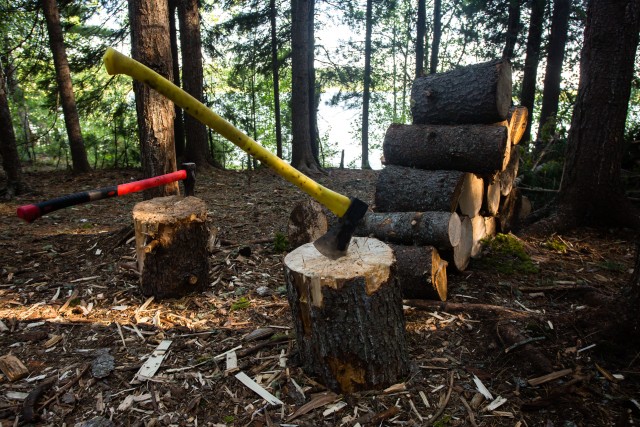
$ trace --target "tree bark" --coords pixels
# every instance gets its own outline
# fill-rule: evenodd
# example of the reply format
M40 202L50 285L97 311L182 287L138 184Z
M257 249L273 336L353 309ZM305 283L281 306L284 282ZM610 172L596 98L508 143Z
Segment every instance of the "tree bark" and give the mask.
M310 112L309 81L309 57L308 53L309 45L309 9L311 0L292 0L292 91L292 166L304 173L320 172L320 167L313 155L311 148Z
M369 145L368 141L369 131L369 113L370 95L371 79L372 33L373 20L372 15L372 6L373 0L367 0L366 4L365 31L365 61L364 66L363 99L362 122L361 147L361 169L371 169L368 158L369 152Z
M413 125L391 124L386 133L383 144L383 152L385 164L413 167L435 170L456 170L481 174L491 174L503 169L504 157L506 148L509 143L506 128L487 125L458 125L454 126L438 125Z
M207 244L209 235L206 223L207 211L205 203L201 200L194 197L183 198L176 196L169 196L141 202L134 207L133 214L135 228L138 268L141 275L141 291L146 296L153 296L157 298L180 297L189 293L203 291L208 285L208 259Z
M279 66L277 48L276 16L277 12L275 2L275 0L270 0L269 8L270 22L271 51L272 67L272 73L274 97L274 111L275 121L276 143L276 153L279 158L283 157L282 134L280 99L279 76Z
M91 170L82 136L79 117L77 109L73 90L70 70L63 38L62 28L60 22L60 18L56 0L43 0L43 9L47 25L47 29L49 36L49 43L53 56L58 88L64 116L66 129L72 158L73 171L80 174Z
M540 58L540 49L542 34L544 11L547 0L532 0L528 34L526 49L526 54L522 84L520 95L520 103L526 108L533 118L538 65ZM528 144L531 139L531 121L527 121L527 125L523 137L524 141Z
M406 345L401 289L395 277L395 260L391 248L377 240L355 237L352 242L347 255L337 260L331 260L320 254L312 244L303 245L286 256L284 261L288 298L295 327L298 348L305 373L316 377L330 389L344 393L383 388L399 381L409 372L409 362Z
M431 51L430 66L430 74L434 74L437 73L439 62L439 49L440 45L442 24L441 17L441 0L434 0L433 28L433 35Z
M447 297L447 279L446 268L448 263L441 258L436 248L429 246L416 246L390 245L394 252L396 260L396 276L402 289L403 298L420 299L433 299L442 301L446 301Z
M490 124L506 120L511 102L512 88L511 67L510 62L503 60L495 60L488 62L472 65L444 73L430 75L414 80L411 92L411 109L414 124Z
M555 130L555 122L549 122L550 119L554 121L558 111L558 107L560 92L560 86L562 79L562 65L566 46L569 16L571 11L571 0L554 0L554 8L553 12L547 57L547 64L545 74L541 109L536 146L537 151L541 150L543 137L544 134L553 134Z
M170 173L176 170L176 162L173 125L174 113L173 103L165 97L140 82L134 82L139 137L140 141L144 176L149 177ZM171 51L169 35L168 0L129 0L129 16L131 28L132 58L148 66L169 80L173 80ZM174 183L144 191L144 199L179 194L178 183Z
M375 211L380 212L406 212L439 211L452 212L456 210L466 173L458 171L435 171L416 169L398 166L387 166L380 172L376 186L375 199Z
M10 111L8 101L7 87L4 72L3 64L0 61L0 155L2 159L2 165L7 177L7 186L5 190L5 199L12 199L14 195L20 194L24 187L21 164L18 153L16 140Z
M203 84L203 74L202 47L200 29L200 20L198 6L198 0L180 0L178 4L178 14L180 25L180 37L183 72L183 89L200 101L204 103ZM217 167L222 165L215 164L209 149L206 126L189 114L184 116L186 144L185 153L185 161L193 162L202 167L213 165Z
M434 246L439 249L450 249L460 244L461 222L459 217L456 213L436 211L428 212L413 212L367 213L364 218L358 225L355 234L359 236L372 236L381 240L405 245Z
M509 0L508 15L508 26L506 36L505 46L503 50L502 58L511 61L514 55L514 52L520 27L520 0Z

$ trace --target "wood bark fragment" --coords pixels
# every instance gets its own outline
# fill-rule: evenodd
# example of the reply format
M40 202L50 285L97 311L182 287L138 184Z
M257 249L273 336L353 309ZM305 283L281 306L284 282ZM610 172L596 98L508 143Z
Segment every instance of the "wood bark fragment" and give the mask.
M289 253L284 260L288 297L295 326L297 343L305 372L320 379L329 388L346 394L361 390L379 389L398 382L409 370L402 302L401 289L395 277L395 259L391 248L377 239L354 237L346 256L333 261L320 254L310 242Z
M16 355L8 354L0 357L0 370L7 378L11 382L19 380L25 377L30 373L28 369Z
M480 174L490 174L503 169L505 153L509 146L507 127L497 127L489 125L458 125L454 126L438 125L415 125L393 124L387 130L383 144L383 152L385 164L412 167L431 170L455 170Z
M390 245L394 252L396 259L396 276L402 288L402 294L404 298L428 299L435 299L443 301L447 300L447 281L446 268L448 263L441 258L437 250L431 246L414 246L394 245Z
M444 248L453 248L459 244L461 231L461 221L458 214L449 212L430 212L411 212L367 213L354 233L358 236L372 236L384 241L407 245L417 245L421 246L428 245L434 246L439 249Z
M375 212L404 212L443 211L454 212L457 206L463 183L466 173L459 171L431 171L398 166L387 166L379 173L375 195Z
M494 60L488 62L471 65L444 73L433 74L415 79L411 91L411 109L414 124L459 124L492 123L501 121L507 118L512 96L512 85L511 66L508 60Z
M530 343L527 343L520 347L519 356L529 362L535 370L548 373L553 371L553 365L549 359L540 351L538 347ZM505 347L510 347L511 345L525 341L527 339L520 332L516 326L510 323L500 323L496 328L498 336Z
M143 295L157 298L178 297L205 289L208 284L209 260L207 248L209 234L206 222L207 212L205 202L195 197L168 196L149 200L135 204L133 215L136 238L136 249L138 260L138 269L141 274L140 284Z

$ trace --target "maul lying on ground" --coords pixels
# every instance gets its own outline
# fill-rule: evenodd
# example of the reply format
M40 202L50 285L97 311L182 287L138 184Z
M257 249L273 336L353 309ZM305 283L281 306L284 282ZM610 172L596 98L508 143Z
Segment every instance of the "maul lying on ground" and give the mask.
M184 180L185 195L189 196L193 196L195 183L195 163L184 163L181 170L163 175L123 184L70 194L35 204L24 205L17 208L17 216L30 223L42 216L53 211L64 208L84 203L113 197L117 197L178 181Z
M325 256L335 259L345 255L357 224L364 216L368 208L367 204L356 198L349 198L324 187L303 174L250 138L189 94L147 67L109 47L104 56L105 67L110 75L125 74L149 86L168 98L195 118L211 128L253 157L270 167L281 176L301 189L336 214L341 220L324 235L314 242L315 247Z

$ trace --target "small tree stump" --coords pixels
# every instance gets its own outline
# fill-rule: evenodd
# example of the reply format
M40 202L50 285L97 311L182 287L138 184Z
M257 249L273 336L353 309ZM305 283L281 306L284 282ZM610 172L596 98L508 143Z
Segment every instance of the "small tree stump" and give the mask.
M207 212L205 204L201 199L190 197L169 196L145 201L136 204L133 211L136 241L136 251L138 259L138 268L141 275L141 290L144 295L158 298L173 297L180 297L192 292L202 291L208 284L208 274L209 268L207 248L208 236L208 229L206 224Z
M447 297L447 279L446 268L449 263L441 258L436 248L432 246L416 246L390 245L394 252L396 258L397 278L401 286L403 297L409 299L432 299L446 301Z
M343 393L350 393L363 390L380 389L400 381L409 371L401 290L395 275L395 259L391 248L379 240L354 236L346 256L334 261L320 254L310 242L289 253L284 260L285 277L301 360L305 372L318 378L330 389Z

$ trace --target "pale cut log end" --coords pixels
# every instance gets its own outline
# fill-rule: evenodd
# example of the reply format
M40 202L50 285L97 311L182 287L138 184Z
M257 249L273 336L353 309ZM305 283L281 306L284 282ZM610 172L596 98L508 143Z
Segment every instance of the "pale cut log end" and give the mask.
M389 279L391 266L396 261L392 249L387 245L379 240L365 237L353 237L346 255L335 260L330 259L321 254L312 243L305 244L290 253L285 257L284 264L290 270L304 277L310 289L309 293L312 299L312 305L322 307L322 288L327 287L338 289L343 282L359 277L364 277L366 281L366 291L368 295L372 294Z
M431 282L437 293L441 301L446 301L447 299L448 286L446 269L448 265L448 262L441 258L437 250L434 249L432 252L432 270Z
M510 109L509 123L511 138L511 144L516 145L520 142L526 130L528 121L528 109L523 106L517 106Z
M454 212L450 217L448 227L448 233L450 242L452 248L458 245L460 241L461 235L461 222L460 218L458 214Z
M484 181L475 174L467 173L465 176L460 196L458 200L458 204L461 214L466 216L473 217L478 215L482 206L484 193Z
M449 266L453 266L458 271L463 271L467 268L470 261L473 242L473 228L470 217L465 216L461 216L461 238L459 244L449 251L441 251L444 258L449 262Z
M485 188L485 192L483 206L483 210L486 215L493 216L497 215L499 207L500 202L501 190L501 186L498 175L492 177L484 179Z
M471 221L473 231L472 232L473 237L472 244L471 252L470 256L473 258L477 258L481 253L482 249L482 245L481 240L486 237L486 229L485 218L479 215L472 218Z
M488 237L495 236L497 231L497 221L496 217L493 216L489 216L484 218L485 222L485 233L486 237Z

